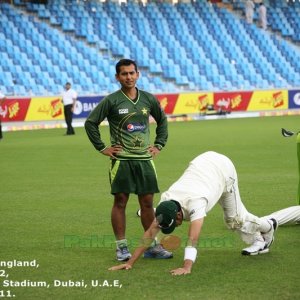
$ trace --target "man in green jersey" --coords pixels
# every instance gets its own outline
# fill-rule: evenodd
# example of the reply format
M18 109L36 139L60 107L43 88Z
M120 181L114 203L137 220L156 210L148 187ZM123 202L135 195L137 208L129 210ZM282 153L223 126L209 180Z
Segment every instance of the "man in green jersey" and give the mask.
M97 151L111 158L109 177L111 186L111 193L115 196L111 214L111 220L117 246L117 261L127 261L131 256L127 246L127 241L125 235L126 222L125 211L130 193L137 193L141 211L141 221L145 232L154 220L153 199L154 194L159 192L156 173L153 158L158 155L167 142L168 134L167 119L158 101L152 94L139 90L136 86L139 75L136 63L128 59L122 59L116 65L116 79L121 84L121 89L105 97L90 114L85 123L85 128L88 136ZM160 244L155 243L145 252L144 257L159 258L171 258L172 254L164 249ZM106 117L110 127L110 147L102 141L99 125ZM149 119L151 115L156 122L156 136L153 146L150 141Z

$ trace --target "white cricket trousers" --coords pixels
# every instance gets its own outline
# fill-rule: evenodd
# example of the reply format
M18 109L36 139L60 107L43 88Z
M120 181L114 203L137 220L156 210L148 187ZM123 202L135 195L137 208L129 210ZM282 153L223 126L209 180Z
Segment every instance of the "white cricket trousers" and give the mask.
M229 229L237 231L240 235L243 241L248 244L252 244L256 239L262 240L261 232L267 232L272 228L267 218L263 219L256 216L248 212L243 203L240 196L238 185L238 180L236 170L232 162L228 158L227 165L227 174L229 175L226 179L226 187L219 201L218 201L223 209L224 215L224 219L226 224Z
M263 219L267 219L274 218L278 223L278 225L291 224L300 224L300 205L296 206L289 207L275 212L274 212L267 216L264 216Z

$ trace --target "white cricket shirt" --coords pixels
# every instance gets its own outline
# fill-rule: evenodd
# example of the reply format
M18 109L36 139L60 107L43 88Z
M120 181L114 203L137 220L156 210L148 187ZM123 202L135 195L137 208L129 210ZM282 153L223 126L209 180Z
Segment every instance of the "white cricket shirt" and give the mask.
M160 202L170 200L175 200L179 202L182 208L185 220L193 221L197 219L205 217L207 212L211 210L213 206L217 203L224 192L231 190L233 184L237 178L234 166L230 159L223 155L212 151L208 151L200 155L190 162L188 167L183 174L167 191L162 194Z
M71 89L67 90L64 90L62 93L62 98L64 105L69 105L74 103L74 99L77 99L77 94L75 90Z

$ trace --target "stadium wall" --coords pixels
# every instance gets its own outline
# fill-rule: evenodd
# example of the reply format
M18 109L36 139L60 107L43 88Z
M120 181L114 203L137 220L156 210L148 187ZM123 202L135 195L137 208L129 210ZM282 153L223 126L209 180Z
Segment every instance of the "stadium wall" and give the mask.
M169 117L190 115L195 114L195 115L218 114L225 114L233 112L260 112L260 115L272 115L279 111L288 110L300 109L300 90L282 90L239 91L223 92L178 93L170 94L157 94L156 96L160 102L163 109ZM7 97L0 105L0 113L3 124L13 122L23 122L26 126L26 123L33 122L64 121L63 105L60 96L48 96L46 97L32 97L28 98L14 97ZM94 107L105 97L103 96L86 96L84 97L78 97L76 108L74 114L74 120L79 119L81 120L86 118Z

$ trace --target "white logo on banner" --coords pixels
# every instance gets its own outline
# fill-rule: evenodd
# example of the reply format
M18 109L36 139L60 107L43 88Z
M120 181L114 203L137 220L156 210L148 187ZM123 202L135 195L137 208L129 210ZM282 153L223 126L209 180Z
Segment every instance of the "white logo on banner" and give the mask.
M300 106L300 93L297 93L295 94L293 99L295 104L299 106Z
M83 104L81 101L77 100L76 103L76 105L74 113L76 115L80 115L82 113L87 112L91 112L98 104L98 102L90 103L83 102Z
M229 108L230 104L230 100L228 97L227 99L223 98L221 99L219 99L216 104L218 107L225 107L226 109Z
M5 118L8 112L8 109L6 105L4 110L0 105L0 117L1 115L4 119Z
M76 103L74 113L75 115L79 115L81 114L83 110L83 106L81 102L77 100Z

